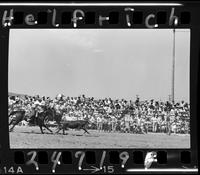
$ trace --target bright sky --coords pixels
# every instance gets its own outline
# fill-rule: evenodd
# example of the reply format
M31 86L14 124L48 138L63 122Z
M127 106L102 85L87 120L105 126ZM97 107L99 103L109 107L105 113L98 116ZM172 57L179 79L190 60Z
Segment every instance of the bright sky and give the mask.
M58 94L61 93L67 96L77 96L82 94L99 98L110 97L114 99L118 98L133 99L138 95L144 100L147 99L168 100L171 89L172 66L173 33L172 29L39 29L11 29L9 41L9 92L22 93L22 94L47 96L54 97ZM189 102L189 71L190 49L190 29L176 29L176 38L175 91L175 100L185 100Z

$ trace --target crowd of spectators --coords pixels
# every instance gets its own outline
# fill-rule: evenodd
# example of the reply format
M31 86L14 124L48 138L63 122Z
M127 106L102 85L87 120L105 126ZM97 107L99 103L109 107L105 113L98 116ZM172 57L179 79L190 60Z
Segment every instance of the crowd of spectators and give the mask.
M93 98L95 97L87 97L83 95L76 97L67 97L59 93L53 100L49 97L42 96L8 96L9 112L15 110L25 110L26 114L30 113L33 108L37 110L42 110L44 106L48 106L56 109L57 112L63 114L63 120L77 119L78 120L84 120L86 119L90 121L89 129L96 129L100 132L104 131L111 132L134 132L132 133L140 132L144 133L153 132L157 132L190 133L190 106L188 102L182 101L174 103L167 101L166 102L153 100L155 99L141 101L138 97L134 100L116 99L114 100L110 98L98 99Z

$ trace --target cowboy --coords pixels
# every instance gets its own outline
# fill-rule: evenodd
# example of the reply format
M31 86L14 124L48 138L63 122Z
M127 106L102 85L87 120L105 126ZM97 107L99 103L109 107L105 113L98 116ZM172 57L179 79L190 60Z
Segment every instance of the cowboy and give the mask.
M24 110L24 108L22 104L22 100L21 102L19 98L17 99L16 99L15 103L13 105L13 111L19 111Z
M91 115L87 114L89 118L91 125L91 129L96 129L95 123L95 119L94 116L89 116Z
M111 121L112 129L111 129L114 133L116 130L116 126L117 120L114 115L111 115Z
M36 104L36 117L35 115L36 119L40 113L41 114L43 111L44 113L45 106L45 102L43 101L40 103L36 101L35 106Z
M102 131L103 123L102 115L100 113L97 117L97 128L99 132Z
M166 114L165 118L166 124L167 134L170 135L171 133L171 129L170 116L170 111L168 110L166 110Z
M144 116L141 116L141 120L140 123L141 121L140 127L142 135L143 134L148 132L148 129L146 125L147 125L145 120Z
M152 119L153 128L152 129L153 132L157 132L158 121L157 114L154 113Z
M127 113L127 115L126 113L124 117L125 125L125 132L131 133L130 132L130 119L131 117L129 113Z
M56 113L58 116L61 112L61 107L59 103L60 102L56 102L56 104L54 101L54 107L56 111Z

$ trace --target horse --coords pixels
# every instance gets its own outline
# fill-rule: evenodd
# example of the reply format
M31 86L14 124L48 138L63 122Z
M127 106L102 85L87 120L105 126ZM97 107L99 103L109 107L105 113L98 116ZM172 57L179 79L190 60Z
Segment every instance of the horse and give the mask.
M15 115L15 117L13 117L9 123L9 127L11 124L12 126L9 130L9 132L12 132L15 126L19 124L23 119L24 121L25 115L25 110L19 110L17 111L12 111L9 115L9 117L13 115Z
M40 113L39 112L37 118L36 115L31 115L29 118L30 118L29 121L29 123L35 124L39 126L42 134L44 134L42 127L46 128L46 129L52 133L54 132L50 129L49 128L46 124L47 121L49 120L48 117L52 117L52 115L53 115L51 110L49 109L51 108L45 107L44 111ZM34 112L32 113L34 114Z
M56 132L56 133L60 133L59 132L62 128L63 132L63 135L65 135L65 130L69 129L67 128L74 129L83 129L85 131L84 134L86 133L91 134L87 131L86 127L88 123L89 125L89 121L87 120L76 120L72 121L66 121L64 122L59 126L57 131Z
M52 107L48 106L45 108L48 109L48 113L49 117L45 120L47 121L47 120L51 121L55 121L58 125L59 127L61 124L61 122L63 118L65 110L60 110L58 113L57 110L56 111L55 107Z

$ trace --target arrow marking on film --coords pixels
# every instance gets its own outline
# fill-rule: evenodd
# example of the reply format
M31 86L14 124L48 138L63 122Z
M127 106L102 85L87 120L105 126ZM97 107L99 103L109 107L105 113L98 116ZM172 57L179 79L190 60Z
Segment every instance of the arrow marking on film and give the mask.
M101 170L102 169L92 166L91 165L92 169L83 169L83 171L93 171L90 173L94 173Z

